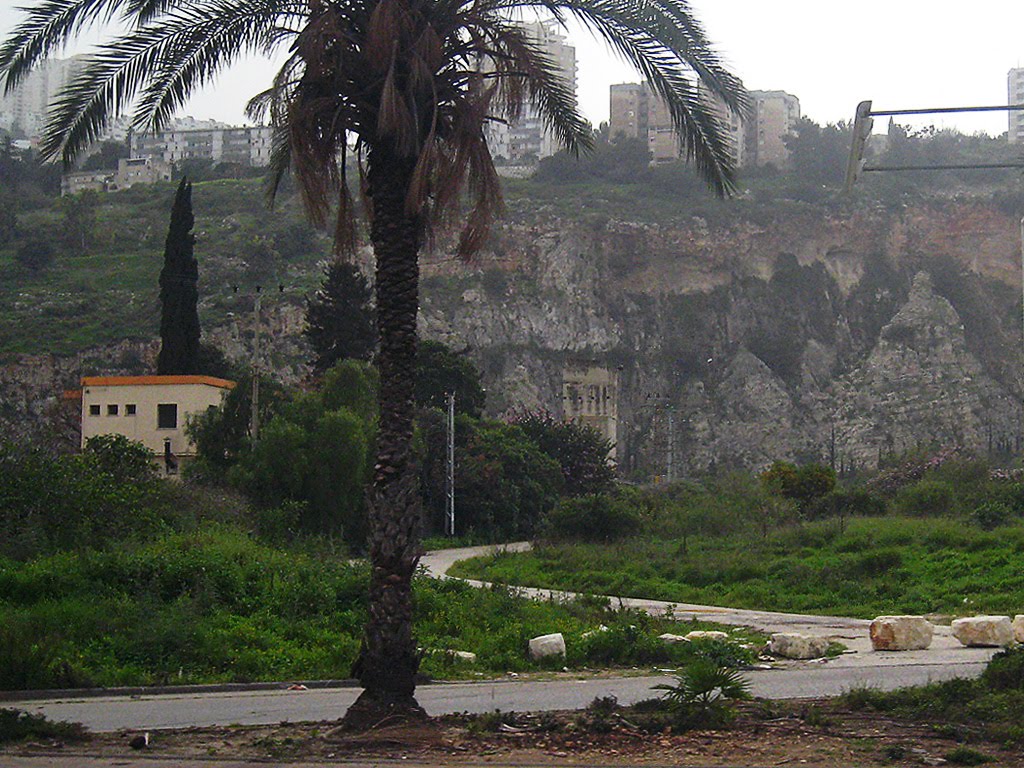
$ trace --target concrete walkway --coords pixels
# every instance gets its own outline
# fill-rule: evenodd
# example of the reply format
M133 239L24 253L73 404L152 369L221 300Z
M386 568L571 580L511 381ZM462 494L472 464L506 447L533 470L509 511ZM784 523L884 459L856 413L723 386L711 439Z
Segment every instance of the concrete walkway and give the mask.
M862 619L750 610L636 598L608 596L614 604L643 611L656 616L665 616L670 612L675 619L683 621L693 619L733 626L749 627L769 634L777 632L795 632L824 637L840 642L853 652L828 661L829 666L869 667L958 664L985 662L999 649L963 647L952 635L949 625L936 625L934 638L930 648L922 651L880 652L872 650L869 635L870 620ZM527 551L532 547L529 542L430 551L420 561L430 575L437 578L450 578L446 572L458 561L502 551L517 552ZM516 587L523 595L544 599L574 599L578 593L529 587ZM466 579L467 583L485 588L488 583Z

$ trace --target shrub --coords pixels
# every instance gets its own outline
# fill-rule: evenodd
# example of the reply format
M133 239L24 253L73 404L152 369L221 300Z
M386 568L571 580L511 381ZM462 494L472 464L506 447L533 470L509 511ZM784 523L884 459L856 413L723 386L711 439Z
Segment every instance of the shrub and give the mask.
M528 437L536 443L541 450L557 462L561 468L566 493L573 496L603 493L613 489L615 473L607 461L612 445L595 428L575 422L563 422L546 413L534 413L518 414L510 421L522 429Z
M952 512L954 505L954 492L952 486L947 482L935 480L922 480L915 484L902 488L897 494L893 504L897 513L910 516L931 517L947 516Z
M697 659L689 664L677 677L675 684L654 685L653 690L664 690L663 699L677 716L680 725L693 728L722 726L732 720L735 714L731 702L750 698L749 689L750 685L737 670L719 666L715 662L705 659Z
M94 457L96 464L100 470L105 472L120 482L138 482L155 477L154 454L140 442L131 440L123 435L114 434L92 436L86 440L85 449L87 453Z
M1010 518L1012 513L1009 507L1004 503L997 501L987 501L975 507L971 514L972 521L984 530L992 530L1006 523Z
M546 531L552 538L600 542L616 541L636 533L640 526L640 519L636 512L620 499L606 494L595 494L564 500L548 515Z
M35 740L56 739L63 741L83 741L89 738L88 730L80 724L60 721L50 721L42 714L32 714L12 708L0 708L0 744L19 741L30 738Z
M982 680L989 688L999 691L1024 691L1024 645L1002 651L993 656L982 675Z

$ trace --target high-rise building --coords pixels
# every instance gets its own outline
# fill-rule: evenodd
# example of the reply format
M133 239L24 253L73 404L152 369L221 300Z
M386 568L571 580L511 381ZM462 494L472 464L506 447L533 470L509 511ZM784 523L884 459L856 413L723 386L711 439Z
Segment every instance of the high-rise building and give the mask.
M490 121L486 127L486 137L492 156L512 164L532 164L559 151L561 147L553 134L545 125L537 105L527 100L518 118L504 122ZM537 43L543 52L555 65L575 97L577 82L575 48L567 43L556 22L551 19L525 24L526 31Z
M87 56L80 55L65 59L46 59L32 70L10 94L5 95L0 92L0 127L17 136L23 136L36 140L42 133L46 123L49 110L58 95L87 62Z
M744 129L745 145L744 150L748 164L761 166L771 164L781 168L788 164L789 152L785 145L785 137L790 134L801 116L800 102L797 97L782 91L753 91L749 92L753 113L751 119L745 122Z
M700 94L713 108L726 128L736 166L774 164L784 166L788 158L784 137L790 133L800 116L799 99L782 91L750 91L752 113L750 120L744 121L699 84ZM680 158L679 143L666 103L647 83L612 85L610 91L609 137L646 138L653 163L672 161Z
M1013 68L1008 71L1008 105L1014 105L1024 104L1024 68ZM1019 143L1024 142L1024 111L1018 111L1010 110L1008 114L1008 143Z

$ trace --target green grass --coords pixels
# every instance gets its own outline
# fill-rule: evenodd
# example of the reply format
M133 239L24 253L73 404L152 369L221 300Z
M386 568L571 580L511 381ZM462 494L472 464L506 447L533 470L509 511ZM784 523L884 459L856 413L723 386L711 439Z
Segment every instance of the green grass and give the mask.
M1014 613L1024 604L1024 573L1019 566L1024 549L1024 526L1019 523L987 532L954 520L888 517L853 519L842 533L834 520L780 530L764 538L752 533L689 537L685 549L680 539L640 538L613 545L582 544L544 545L527 554L502 553L457 564L452 574L510 584L756 609L870 617L886 613Z
M841 700L853 709L876 711L929 724L937 736L968 742L979 736L1004 744L1009 748L1024 746L1024 727L1020 722L1020 714L1024 709L1024 646L1001 652L994 656L979 679L955 679L939 683L887 692L870 689L855 689L844 695ZM979 763L978 754L969 747L963 746L945 758L952 763L966 765Z
M207 524L195 531L168 535L154 541L102 551L63 552L23 562L0 559L0 689L255 681L347 677L358 648L366 613L367 570L316 551L286 550L263 545L238 528ZM676 624L633 612L613 610L602 601L584 600L567 603L527 600L506 589L478 590L461 583L419 577L415 585L416 635L425 652L422 672L434 677L451 678L568 666L572 668L643 664L680 664L697 655L735 664L750 661L750 651L725 643L665 645L655 638ZM545 664L533 662L527 657L527 642L532 636L562 631L568 644L568 658ZM471 651L479 656L473 665L451 659L446 650ZM602 624L609 629L584 637Z

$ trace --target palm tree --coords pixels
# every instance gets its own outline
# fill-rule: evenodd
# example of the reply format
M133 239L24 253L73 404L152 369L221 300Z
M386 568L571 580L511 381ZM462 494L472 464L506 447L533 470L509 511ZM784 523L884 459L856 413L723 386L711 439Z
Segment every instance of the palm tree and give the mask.
M293 171L311 220L325 227L335 207L334 228L339 251L352 248L355 207L346 180L357 167L375 256L380 375L378 452L370 498L370 614L355 671L366 690L348 716L417 711L414 695L418 656L412 633L411 580L419 558L419 497L411 447L418 294L418 254L436 224L451 223L469 198L458 250L465 257L481 247L500 202L499 182L482 132L489 119L514 119L529 99L562 144L573 154L590 147L591 130L577 112L575 98L555 66L516 20L524 13L544 13L563 26L571 19L581 23L634 65L668 106L685 154L717 194L726 195L733 186L727 135L708 92L734 112L745 108L743 88L719 60L685 0L37 0L0 49L0 70L9 91L35 65L88 26L118 21L117 31L59 97L42 143L44 155L71 163L120 113L130 112L134 131L159 130L195 91L244 54L287 50L288 57L269 89L249 102L252 119L269 118L275 130L270 195L286 171Z

